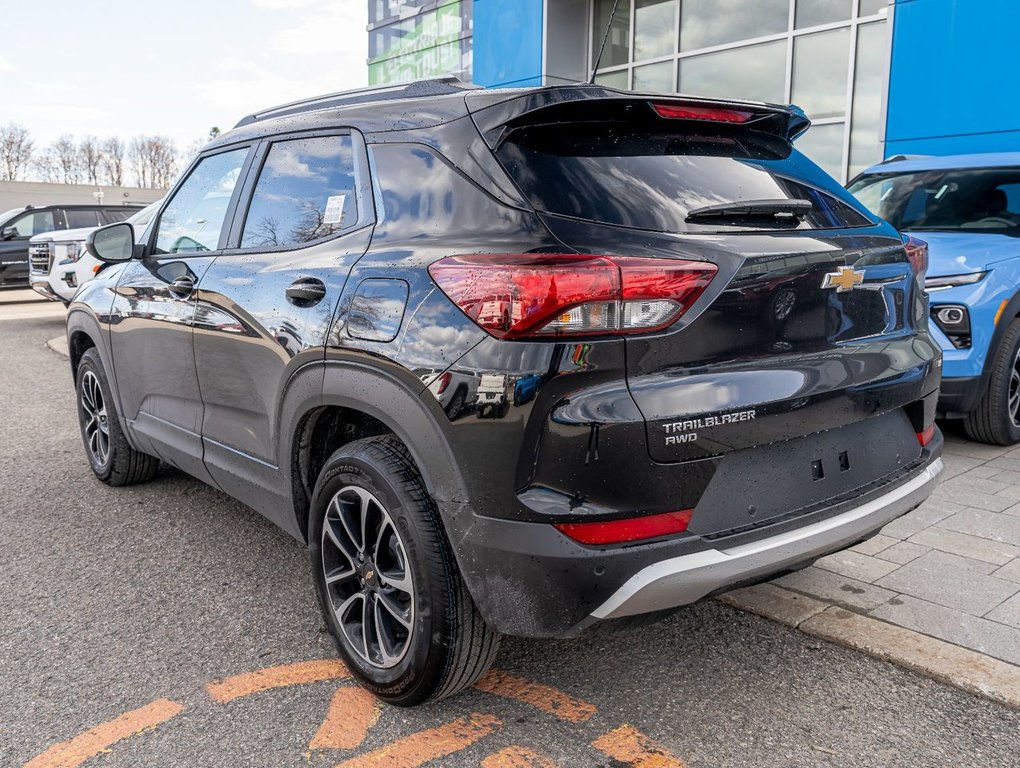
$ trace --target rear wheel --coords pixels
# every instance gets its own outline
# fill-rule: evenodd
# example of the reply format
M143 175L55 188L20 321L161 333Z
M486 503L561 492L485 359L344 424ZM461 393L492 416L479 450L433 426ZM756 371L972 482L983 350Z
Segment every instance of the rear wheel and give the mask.
M488 669L498 649L498 635L482 620L458 572L434 504L404 446L391 436L354 441L333 454L322 470L313 495L310 531L311 565L325 621L343 659L361 685L390 704L409 706L449 696L473 684Z
M122 429L107 377L98 352L94 347L85 352L79 363L76 375L77 407L82 438L90 466L98 479L111 486L123 486L147 481L155 475L159 466L159 459L135 450L130 446Z
M1011 321L994 353L991 372L986 390L977 408L966 416L964 427L969 437L974 440L997 445L1012 445L1020 442L1020 319Z

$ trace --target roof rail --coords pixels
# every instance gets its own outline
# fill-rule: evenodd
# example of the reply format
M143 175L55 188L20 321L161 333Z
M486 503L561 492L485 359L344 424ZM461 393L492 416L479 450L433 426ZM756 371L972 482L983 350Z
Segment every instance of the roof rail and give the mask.
M882 160L880 164L884 164L906 160L925 159L933 157L932 155L922 154L896 154Z
M363 103L432 96L448 95L467 90L475 90L481 87L469 83L465 83L454 75L405 83L354 89L296 101L254 112L242 118L234 127L240 127L268 119L317 110Z

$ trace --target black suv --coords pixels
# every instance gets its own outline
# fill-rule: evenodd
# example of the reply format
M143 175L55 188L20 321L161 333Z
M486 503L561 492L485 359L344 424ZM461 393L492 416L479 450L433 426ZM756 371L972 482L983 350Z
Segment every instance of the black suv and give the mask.
M942 359L926 328L925 245L902 239L790 144L809 124L796 108L623 92L587 85L487 91L439 81L289 105L250 116L205 148L165 201L145 245L135 246L130 224L97 229L86 247L112 265L79 291L67 321L83 441L96 476L114 486L150 479L162 460L252 506L308 546L324 618L349 669L365 687L390 703L409 705L449 695L475 682L495 656L499 634L564 638L602 621L672 609L739 584L761 580L862 540L927 498L941 469L941 436L933 423Z
M0 213L0 288L23 288L29 286L29 241L31 237L46 232L99 226L123 221L138 211L143 206L135 205L107 206L90 205L63 205L59 206L27 206Z

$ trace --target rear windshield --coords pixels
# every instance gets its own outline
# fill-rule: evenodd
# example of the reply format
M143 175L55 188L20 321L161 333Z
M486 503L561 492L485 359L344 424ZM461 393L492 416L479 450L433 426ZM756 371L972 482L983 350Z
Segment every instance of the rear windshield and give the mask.
M533 205L540 211L615 225L666 232L751 231L782 229L820 229L870 225L868 218L831 194L805 182L791 155L798 156L785 141L745 131L731 135L697 135L681 132L654 132L614 125L585 126L576 124L525 128L514 131L497 150L497 157ZM800 220L784 222L772 216L737 216L687 221L688 214L704 207L762 200L809 200L813 206Z
M995 169L960 169L891 174L876 174L859 178L849 189L875 214L888 221L899 229L954 230L993 232L1015 236L1020 235L1020 168L999 168Z

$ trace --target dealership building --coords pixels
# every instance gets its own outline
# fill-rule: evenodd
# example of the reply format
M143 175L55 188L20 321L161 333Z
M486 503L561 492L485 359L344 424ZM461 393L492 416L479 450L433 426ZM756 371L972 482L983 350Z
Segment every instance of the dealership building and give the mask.
M797 141L799 147L840 180L846 180L871 163L896 154L940 154L1020 150L1020 108L1015 77L1020 65L1015 31L1020 28L1020 3L1016 0L619 0L595 81L612 87L797 104L812 118L812 128ZM615 0L369 0L369 83L393 83L450 74L491 88L561 83L586 80L605 34Z

